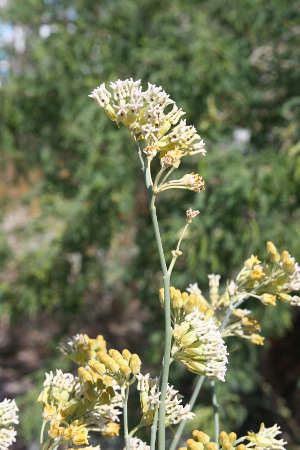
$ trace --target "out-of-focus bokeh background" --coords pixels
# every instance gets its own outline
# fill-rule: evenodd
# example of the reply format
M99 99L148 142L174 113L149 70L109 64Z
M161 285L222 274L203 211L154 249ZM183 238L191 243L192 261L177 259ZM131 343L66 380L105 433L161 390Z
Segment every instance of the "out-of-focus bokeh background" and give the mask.
M142 352L145 370L157 371L162 352L162 318L157 293L160 284L159 263L147 208L145 190L134 148L125 129L118 129L87 95L102 82L131 77L161 85L186 112L188 120L195 124L207 144L208 157L185 162L183 171L199 171L207 181L206 193L172 193L160 201L159 211L166 248L173 248L188 206L202 211L183 244L184 256L178 262L173 282L182 289L195 280L203 290L207 290L207 273L221 273L223 281L235 275L245 258L255 251L264 256L266 240L272 240L282 251L285 247L300 260L300 29L299 25L300 5L298 1L263 0L188 0L0 0L0 147L1 151L0 182L0 326L0 362L1 396L16 397L21 410L21 423L17 448L36 448L40 424L40 407L36 402L44 372L55 367L72 370L57 351L57 344L67 336L85 331L93 337L101 332L112 346ZM257 429L262 419L269 426L276 422L280 424L291 449L300 449L300 310L280 305L276 309L251 305L262 324L266 342L264 348L234 340L226 386L220 385L222 427L244 433L250 428ZM197 427L209 429L211 414L209 390L204 390L197 414ZM189 398L194 377L177 367L172 372L172 381ZM136 412L132 405L132 421Z

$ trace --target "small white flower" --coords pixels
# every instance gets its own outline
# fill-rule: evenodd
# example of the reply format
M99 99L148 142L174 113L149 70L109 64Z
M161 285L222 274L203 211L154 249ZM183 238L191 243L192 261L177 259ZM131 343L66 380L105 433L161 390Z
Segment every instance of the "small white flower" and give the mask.
M199 287L197 282L193 284L189 284L188 288L185 290L191 294L195 294L197 296L202 295L202 292Z
M43 384L44 387L56 387L66 391L71 392L77 387L78 383L78 378L73 376L71 373L64 373L59 369L57 369L55 374L55 376L51 370L50 372L45 374L46 378Z
M18 424L19 422L18 413L17 415L18 409L15 400L8 399L4 399L0 404L0 427L5 426L3 427L8 426L12 424Z
M190 221L191 221L200 214L200 211L198 210L192 210L191 208L186 211L187 220Z
M11 427L9 428L0 428L0 450L5 450L9 448L16 440L16 431Z
M174 387L168 384L167 389L165 402L166 406L166 422L167 426L172 424L176 424L183 420L193 419L194 415L190 410L190 404L182 405L182 395L180 395L178 391L174 389ZM138 380L138 384L137 389L143 393L147 393L147 398L148 406L150 410L154 411L159 407L161 393L159 392L158 379L151 378L149 373L144 376L141 374L137 375Z
M148 445L144 442L138 438L130 438L130 450L150 450L150 446Z

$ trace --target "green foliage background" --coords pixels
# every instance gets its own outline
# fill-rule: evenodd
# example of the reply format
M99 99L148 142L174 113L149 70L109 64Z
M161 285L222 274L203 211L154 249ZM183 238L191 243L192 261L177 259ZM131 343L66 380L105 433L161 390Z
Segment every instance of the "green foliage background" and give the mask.
M257 0L230 1L130 0L10 0L2 12L2 21L22 28L26 37L26 49L21 54L8 44L4 51L11 68L2 78L0 87L1 209L0 250L2 265L0 292L0 312L5 323L9 321L10 349L18 357L14 338L22 346L15 333L16 325L22 330L24 323L40 330L49 325L49 338L37 352L40 359L33 369L25 365L22 374L33 388L36 378L35 370L54 365L55 345L63 336L80 331L104 333L112 344L143 351L146 368L157 366L161 357L161 316L157 296L160 280L158 259L146 204L146 197L135 150L125 129L117 129L86 95L101 82L134 77L161 85L184 110L206 140L208 153L206 158L187 163L180 170L198 170L208 182L205 193L166 194L160 203L159 211L166 249L171 248L184 221L184 211L191 206L202 211L184 243L184 255L178 263L174 281L180 289L197 280L205 292L208 273L221 273L223 280L234 275L246 257L254 251L263 257L265 240L273 240L280 249L287 248L300 260L300 93L299 86L300 66L299 3L295 1ZM254 306L269 339L263 350L233 341L231 363L229 383L219 387L224 399L223 425L241 431L256 427L263 416L268 425L276 421L282 425L293 448L299 448L299 394L295 391L300 382L299 350L290 347L287 363L278 352L288 338L300 337L291 327L299 322L299 313L286 307L272 310ZM188 397L193 378L177 368L172 374L173 381ZM207 389L197 416L197 426L206 426L210 418L209 393ZM30 425L25 423L23 435L28 443L36 432L31 414L27 414ZM232 136L239 127L252 133L250 141L242 143ZM30 390L22 389L24 408L32 408ZM41 37L41 26L52 26L49 37Z

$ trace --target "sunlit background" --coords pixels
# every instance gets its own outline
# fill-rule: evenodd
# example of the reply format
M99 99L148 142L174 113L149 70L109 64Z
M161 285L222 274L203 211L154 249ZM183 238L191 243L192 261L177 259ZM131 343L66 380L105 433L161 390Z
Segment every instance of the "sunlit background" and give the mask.
M16 398L21 411L21 421L16 448L37 448L41 415L40 405L35 403L46 371L55 368L74 370L62 358L57 349L58 343L67 336L83 331L94 337L100 332L114 348L127 348L142 353L145 369L157 373L162 353L162 317L157 292L161 284L158 259L147 207L147 200L135 150L125 129L118 129L87 95L102 82L131 77L161 85L184 110L207 144L207 157L186 162L183 170L198 171L206 178L206 193L173 193L160 200L159 212L166 249L174 246L188 206L201 211L183 244L184 255L178 263L173 282L180 290L196 280L203 291L207 291L207 273L221 273L223 282L233 276L252 252L265 256L265 241L272 240L280 250L288 248L293 256L300 260L300 5L298 1L224 0L0 0L0 146L1 152L0 209L0 400L6 396ZM238 341L233 342L227 384L218 386L222 403L221 416L222 428L244 433L264 420L267 426L279 423L292 450L300 448L300 317L298 309L285 306L263 308L251 305L263 327L266 343L263 348ZM211 421L210 395L207 387L202 394L196 422L198 427L209 430ZM171 373L172 382L189 398L195 378L177 367ZM137 405L131 405L131 420L135 419Z

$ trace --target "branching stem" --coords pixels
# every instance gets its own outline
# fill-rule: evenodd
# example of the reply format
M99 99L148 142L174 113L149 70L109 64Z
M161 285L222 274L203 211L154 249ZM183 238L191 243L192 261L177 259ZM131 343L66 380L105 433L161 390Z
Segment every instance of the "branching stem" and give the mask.
M215 381L211 381L212 393L212 402L214 418L214 438L216 443L218 443L219 437L219 406L217 397Z
M128 431L128 402L129 390L129 386L127 386L125 390L125 394L123 400L123 417L124 433L124 437L126 450L130 450L130 439Z

